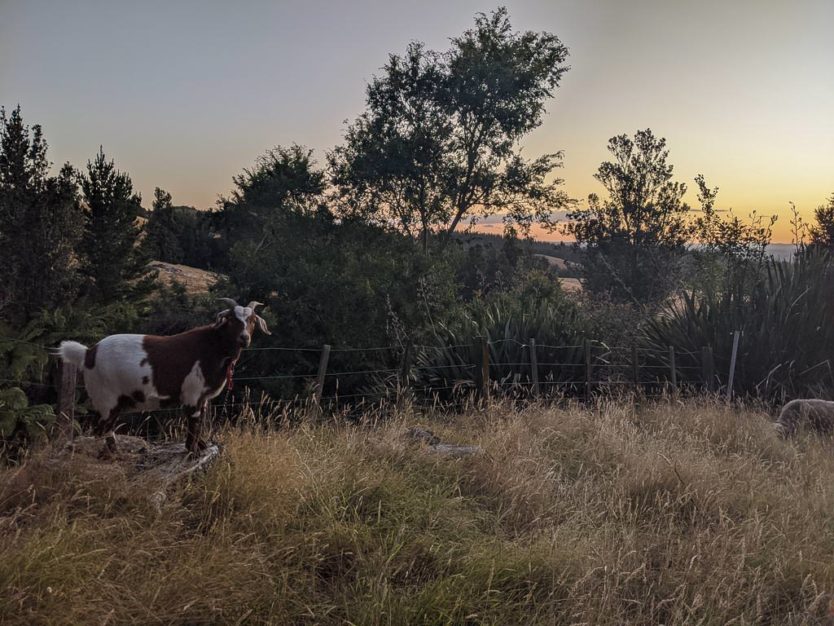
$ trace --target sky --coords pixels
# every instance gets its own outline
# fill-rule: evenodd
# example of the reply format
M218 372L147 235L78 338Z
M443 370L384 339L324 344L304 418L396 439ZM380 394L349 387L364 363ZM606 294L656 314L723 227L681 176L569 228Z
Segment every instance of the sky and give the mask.
M492 11L498 4L467 0L239 1L0 0L0 104L8 109L20 103L25 121L42 124L53 162L82 166L102 147L132 179L149 207L156 185L171 192L176 203L208 208L232 188L232 177L272 146L298 143L314 149L319 163L341 139L347 124L363 110L366 84L393 53L402 53L410 41L422 41L435 50L448 49L450 39L472 26L475 13ZM521 142L526 157L564 150L564 190L581 200L602 189L592 175L605 158L608 138L647 127L666 139L676 178L695 188L693 178L700 173L719 190L718 205L745 216L751 211L779 215L774 240L790 241L789 206L792 201L806 220L834 191L834 0L504 0L515 29L554 32L570 50L569 69L549 103L544 123ZM694 190L686 198L696 204Z

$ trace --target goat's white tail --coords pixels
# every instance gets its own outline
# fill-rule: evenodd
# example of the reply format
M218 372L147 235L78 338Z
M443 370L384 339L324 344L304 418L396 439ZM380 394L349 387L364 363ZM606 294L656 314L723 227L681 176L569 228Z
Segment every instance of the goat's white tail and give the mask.
M79 370L83 369L86 353L88 349L87 347L80 343L75 341L62 341L59 346L58 350L58 354L62 361L75 365Z

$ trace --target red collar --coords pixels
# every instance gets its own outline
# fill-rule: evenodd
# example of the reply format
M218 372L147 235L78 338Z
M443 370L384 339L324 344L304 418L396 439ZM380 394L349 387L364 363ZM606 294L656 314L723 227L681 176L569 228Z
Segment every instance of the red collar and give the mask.
M232 390L234 385L233 382L234 369L238 358L233 358L235 359L230 360L228 366L227 365L226 378L227 386L228 390Z

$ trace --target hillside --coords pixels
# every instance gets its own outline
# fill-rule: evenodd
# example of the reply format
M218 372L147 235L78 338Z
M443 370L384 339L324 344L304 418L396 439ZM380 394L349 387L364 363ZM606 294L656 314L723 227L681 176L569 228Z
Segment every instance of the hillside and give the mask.
M562 242L558 243L547 242L529 239L517 239L518 243L521 248L533 254L551 257L574 263L581 262L581 251L571 244ZM502 235L470 232L456 233L452 237L466 247L477 245L488 247L502 247L505 243L505 239Z
M158 261L152 261L148 267L158 272L158 278L164 285L169 287L176 283L182 285L189 294L207 293L210 289L222 276L216 273L185 265L169 263Z
M57 462L42 454L0 474L0 618L3 624L157 623L392 624L536 624L827 623L834 591L834 545L831 541L834 460L831 441L781 442L774 437L764 414L717 405L674 402L633 408L632 404L606 404L595 409L532 407L519 412L498 406L455 419L403 413L379 427L302 424L275 432L229 430L220 434L226 453L206 474L172 494L158 513L149 498L159 486L130 468L79 457ZM479 444L484 452L460 459L445 458L403 438L406 425L426 425L447 441Z

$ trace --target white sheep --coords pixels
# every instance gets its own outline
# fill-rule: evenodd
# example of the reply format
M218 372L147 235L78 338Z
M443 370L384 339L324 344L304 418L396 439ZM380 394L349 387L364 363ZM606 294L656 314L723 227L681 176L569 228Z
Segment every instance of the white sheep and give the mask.
M781 410L778 418L774 425L776 432L783 437L788 437L794 434L799 426L804 425L819 433L830 433L834 428L834 401L830 401L818 399L795 399L785 404Z

